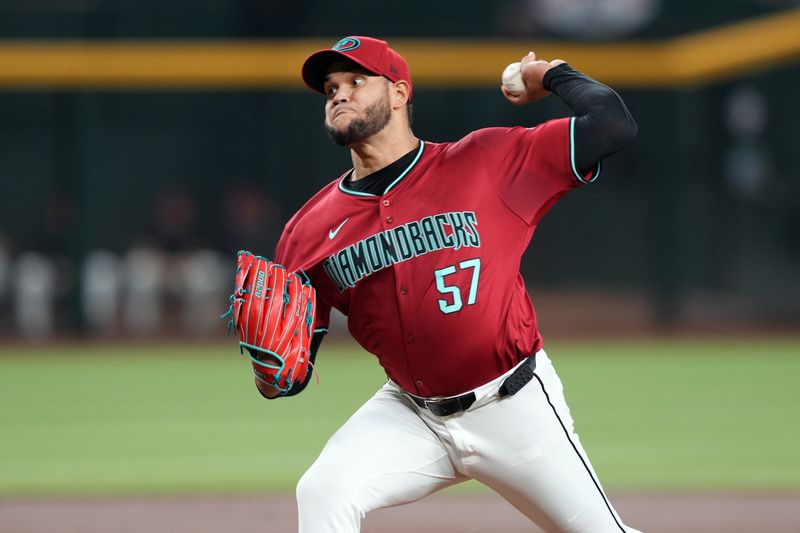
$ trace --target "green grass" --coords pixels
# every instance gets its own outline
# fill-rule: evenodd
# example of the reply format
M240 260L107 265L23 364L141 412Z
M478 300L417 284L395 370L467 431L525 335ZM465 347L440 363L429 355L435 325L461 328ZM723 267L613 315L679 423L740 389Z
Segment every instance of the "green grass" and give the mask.
M289 491L329 437L386 379L373 357L350 346L325 346L318 367L321 385L311 384L301 396L269 402L260 398L253 385L248 363L232 344L182 348L172 345L142 346L2 347L0 371L0 496L210 492ZM546 347L562 378L579 434L606 487L613 490L800 490L799 412L800 340L755 340L726 342L702 340L629 342L550 342Z
M552 354L565 386L565 392L576 422L576 428L604 484L625 489L701 490L706 489L744 490L800 489L800 388L797 383L800 372L800 342L765 340L714 342L702 340L621 344L617 342L580 345L551 346Z

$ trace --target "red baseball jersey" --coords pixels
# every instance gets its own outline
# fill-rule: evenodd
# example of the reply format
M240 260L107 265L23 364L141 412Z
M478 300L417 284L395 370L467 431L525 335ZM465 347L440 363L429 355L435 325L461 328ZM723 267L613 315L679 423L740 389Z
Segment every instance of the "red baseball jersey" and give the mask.
M426 397L457 395L496 378L542 346L535 313L519 270L520 260L540 219L560 196L581 183L594 180L600 169L582 177L574 167L573 118L552 120L533 128L492 128L475 131L456 143L421 142L414 160L381 196L352 191L341 186L348 172L321 190L290 219L278 244L275 260L291 270L302 270L310 277L318 296L317 328L327 326L332 307L348 317L348 330L364 349L377 356L387 375L410 394Z

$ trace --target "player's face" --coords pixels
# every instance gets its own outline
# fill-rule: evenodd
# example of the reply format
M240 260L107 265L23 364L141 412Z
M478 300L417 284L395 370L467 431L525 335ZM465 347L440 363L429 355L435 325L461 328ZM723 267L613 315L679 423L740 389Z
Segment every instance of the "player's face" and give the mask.
M389 101L389 84L385 77L373 75L361 69L341 71L332 71L326 78L324 88L327 98L325 110L325 129L331 139L339 145L346 146L362 141L380 132L391 120L391 109Z

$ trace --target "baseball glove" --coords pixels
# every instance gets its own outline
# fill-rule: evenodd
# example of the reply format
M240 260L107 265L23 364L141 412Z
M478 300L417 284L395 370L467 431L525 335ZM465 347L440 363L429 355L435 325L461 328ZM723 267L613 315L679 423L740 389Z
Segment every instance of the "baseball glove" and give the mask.
M248 350L256 379L263 383L276 389L279 395L286 395L292 385L305 379L309 363L310 345L313 332L316 309L316 294L314 288L297 274L287 272L284 267L247 251L240 251L238 254L234 293L230 296L231 307L222 317L230 317L227 330L235 329L239 337L241 354Z

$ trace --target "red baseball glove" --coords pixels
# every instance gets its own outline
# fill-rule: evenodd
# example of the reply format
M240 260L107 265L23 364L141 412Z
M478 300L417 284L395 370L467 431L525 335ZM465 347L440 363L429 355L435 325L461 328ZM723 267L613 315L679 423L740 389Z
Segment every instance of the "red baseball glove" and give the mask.
M287 272L284 267L247 251L238 252L234 293L230 297L231 307L223 317L231 316L228 329L235 328L240 341L240 351L248 350L256 379L277 390L279 395L285 395L293 384L304 381L307 371L316 310L316 294L314 288L297 274Z

